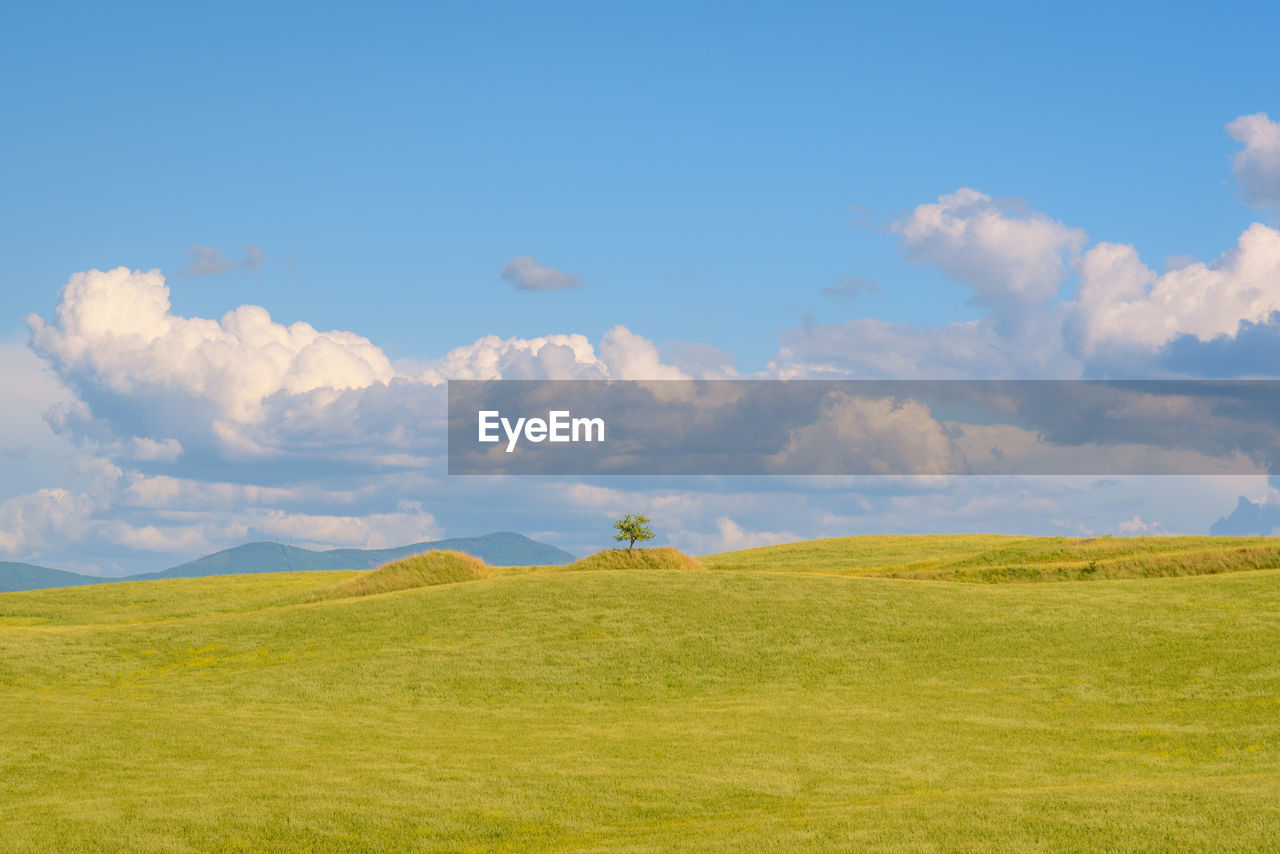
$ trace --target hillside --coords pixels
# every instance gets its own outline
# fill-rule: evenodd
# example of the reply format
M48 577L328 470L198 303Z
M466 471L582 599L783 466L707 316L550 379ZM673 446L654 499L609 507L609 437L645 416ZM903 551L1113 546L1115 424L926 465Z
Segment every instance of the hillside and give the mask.
M316 551L270 542L255 542L217 552L164 571L120 577L89 576L27 564L0 561L0 592L8 592L114 582L280 572L371 569L400 558L436 550L452 550L475 556L492 566L551 566L569 564L577 558L558 548L515 533L503 532L480 536L432 541L379 550L341 549Z
M99 583L105 579L23 563L0 561L0 592L8 592Z
M1077 538L980 535L891 535L833 538L728 552L702 557L702 562L710 568L871 576L975 582L1062 581L1183 576L1280 568L1280 537L1111 537Z
M0 838L13 850L199 851L216 850L799 851L822 850L1270 850L1280 829L1280 670L1280 571L1058 584L953 584L833 574L871 568L919 571L952 566L1015 543L940 543L936 566L927 566L920 545L882 541L860 565L836 545L817 546L812 567L793 546L776 565L751 552L701 562L697 569L515 569L493 577L424 562L411 590L380 592L404 577L351 572L279 573L0 594ZM378 582L373 594L325 600L323 594L359 578Z
M494 577L498 571L473 556L454 551L436 550L391 562L375 570L358 574L353 578L346 579L329 590L319 594L316 598L347 598L408 590Z

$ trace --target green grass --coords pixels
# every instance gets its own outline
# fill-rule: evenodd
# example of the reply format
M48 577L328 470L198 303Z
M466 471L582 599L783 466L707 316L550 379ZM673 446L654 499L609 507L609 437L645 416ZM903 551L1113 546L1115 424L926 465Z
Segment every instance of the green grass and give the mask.
M701 559L711 569L810 572L976 582L1049 581L1168 577L1280 568L1280 539L1261 537L1122 537L1072 538L983 535L906 535L837 538L758 548L708 556Z
M1077 552L1048 540L880 538L875 542L790 546L771 562L752 552L703 559L704 570L540 570L353 598L312 601L358 573L309 573L174 580L0 595L0 851L775 851L780 850L1001 851L1270 851L1280 833L1280 571L1055 584L973 584L855 576L860 572L990 569L1013 564L978 559L1012 547L1021 566L1061 566ZM1099 540L1097 560L1141 560L1142 542ZM1185 542L1164 552L1184 563L1199 545Z

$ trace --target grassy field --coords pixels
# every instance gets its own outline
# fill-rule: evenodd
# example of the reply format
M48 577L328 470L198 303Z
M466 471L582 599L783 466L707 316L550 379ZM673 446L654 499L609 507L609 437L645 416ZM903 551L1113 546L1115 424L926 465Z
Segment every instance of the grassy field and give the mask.
M1269 540L1075 541L941 537L835 540L702 558L700 569L591 568L505 571L460 582L423 570L432 587L327 599L365 575L337 572L182 579L0 595L0 851L82 851L661 851L894 850L907 851L1273 851L1280 834L1280 571L1267 570ZM982 584L883 577L888 574L979 580L1075 578L1095 560L1089 581L1045 584ZM1187 577L1104 578L1109 572Z
M1263 537L1117 537L1075 538L987 535L908 536L904 535L836 538L738 551L703 558L708 567L725 570L804 572L978 582L1047 581L1168 577L1280 568L1280 539Z

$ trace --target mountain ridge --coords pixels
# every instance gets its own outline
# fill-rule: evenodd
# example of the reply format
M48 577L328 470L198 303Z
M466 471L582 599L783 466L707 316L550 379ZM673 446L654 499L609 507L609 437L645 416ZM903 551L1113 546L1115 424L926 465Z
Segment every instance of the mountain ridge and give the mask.
M494 566L560 565L572 562L576 557L568 552L513 532L496 532L486 535L421 542L387 549L362 549L342 548L318 551L267 541L251 542L209 554L163 571L118 577L92 576L30 564L0 561L0 592L6 592L129 581L314 570L372 569L399 558L434 550L453 550L473 555Z
M12 592L59 587L79 586L113 580L19 562L0 561L0 592Z

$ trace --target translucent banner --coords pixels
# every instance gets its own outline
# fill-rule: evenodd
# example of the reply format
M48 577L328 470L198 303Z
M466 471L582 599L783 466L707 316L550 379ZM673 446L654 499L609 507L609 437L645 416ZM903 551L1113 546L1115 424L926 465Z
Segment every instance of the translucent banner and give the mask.
M450 475L617 475L624 474L755 475L1008 475L1267 474L1277 469L1280 446L1280 380L1011 381L869 381L451 381L448 385L448 458Z

